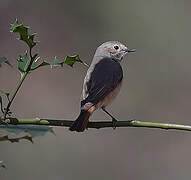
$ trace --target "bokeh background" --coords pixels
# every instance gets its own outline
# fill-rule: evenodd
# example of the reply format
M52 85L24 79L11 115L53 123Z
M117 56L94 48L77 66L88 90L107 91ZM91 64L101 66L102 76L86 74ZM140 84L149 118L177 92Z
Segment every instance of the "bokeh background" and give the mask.
M16 35L9 32L10 23L16 18L32 28L31 32L38 32L37 38L40 42L34 51L40 53L41 59L50 60L55 56L62 58L67 55L79 54L84 61L90 63L96 47L106 40L118 40L137 50L137 52L126 57L122 63L124 74L124 83L120 94L113 104L108 108L117 118L122 120L133 119L156 122L167 122L183 124L191 124L190 112L191 104L191 62L190 53L191 31L190 12L191 1L168 0L164 1L150 0L146 1L132 0L101 0L91 1L87 0L79 1L53 0L55 1L37 0L30 1L22 0L0 0L0 56L6 56L13 65L14 69L4 65L0 70L0 89L7 90L14 88L20 76L16 68L16 58L26 50L25 44L15 39ZM17 179L22 180L44 179L48 180L73 179L83 180L88 179L95 179L146 180L150 179L161 180L174 179L172 180L189 179L191 175L191 155L191 134L187 132L158 130L142 128L127 128L95 130L91 129L81 134L69 132L67 128L55 128L56 136L50 134L34 139L34 144L24 141L17 143L1 142L0 147L0 159L5 161L8 169L0 171L0 179L5 180ZM79 64L75 64L74 68L67 67L55 69L44 67L31 74L26 80L11 109L17 117L43 117L59 119L75 119L79 112L79 104L83 80L87 69ZM102 111L96 111L90 120L110 120Z

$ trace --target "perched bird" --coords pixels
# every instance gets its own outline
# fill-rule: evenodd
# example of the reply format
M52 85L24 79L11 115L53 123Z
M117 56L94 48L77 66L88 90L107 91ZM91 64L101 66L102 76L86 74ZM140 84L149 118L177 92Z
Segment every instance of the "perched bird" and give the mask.
M126 54L135 51L135 49L130 49L121 43L116 41L110 41L102 44L98 47L96 51L91 64L88 70L84 80L82 96L81 107L81 111L78 117L71 126L69 130L73 131L82 132L87 128L89 118L96 109L101 109L105 112L112 118L114 128L117 120L104 108L108 105L115 99L119 92L122 84L123 74L122 68L120 64L121 61Z

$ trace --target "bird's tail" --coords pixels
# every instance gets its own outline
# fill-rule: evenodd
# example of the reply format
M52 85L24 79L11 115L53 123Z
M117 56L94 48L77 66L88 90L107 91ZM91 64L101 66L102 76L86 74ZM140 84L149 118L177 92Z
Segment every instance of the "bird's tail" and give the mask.
M89 111L81 110L80 114L76 120L74 122L69 129L71 131L83 132L87 127L88 121L91 114Z

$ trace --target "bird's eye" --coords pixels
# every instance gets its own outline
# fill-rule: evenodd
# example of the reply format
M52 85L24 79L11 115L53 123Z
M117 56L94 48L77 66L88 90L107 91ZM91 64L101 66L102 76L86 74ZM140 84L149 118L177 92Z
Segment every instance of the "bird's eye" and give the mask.
M119 48L119 46L115 45L114 48L116 50L120 49Z

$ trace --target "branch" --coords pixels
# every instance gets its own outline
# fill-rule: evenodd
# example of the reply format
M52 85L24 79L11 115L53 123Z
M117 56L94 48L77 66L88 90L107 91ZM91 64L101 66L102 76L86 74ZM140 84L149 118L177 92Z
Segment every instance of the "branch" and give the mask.
M117 127L141 127L152 128L167 129L165 130L171 129L189 131L191 131L191 126L187 125L172 124L164 123L143 122L142 121L134 120L133 120L130 120L126 121L117 121L116 126ZM42 125L57 126L70 127L74 121L70 120L60 120L41 118L43 119L38 118L34 119L23 119L11 118L7 118L6 121L7 124L20 125L28 125L26 124L33 125ZM101 121L97 122L89 122L88 124L88 128L94 128L98 129L103 128L113 127L112 122L110 121Z

